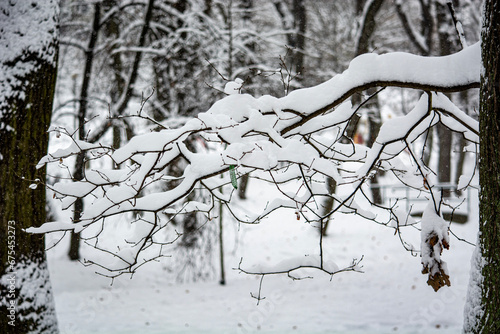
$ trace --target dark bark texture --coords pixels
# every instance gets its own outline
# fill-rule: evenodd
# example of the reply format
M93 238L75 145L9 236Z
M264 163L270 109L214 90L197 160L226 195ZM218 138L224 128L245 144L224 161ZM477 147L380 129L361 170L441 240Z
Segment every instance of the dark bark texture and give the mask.
M44 236L28 234L22 230L31 226L39 226L46 221L45 194L45 187L41 186L31 190L28 186L36 180L45 181L45 169L36 170L35 166L39 159L46 154L48 145L47 130L50 123L56 76L57 42L56 28L57 6L55 1L42 4L10 1L8 5L0 5L0 29L4 35L0 37L0 69L8 78L10 73L14 73L11 79L2 83L0 107L0 180L0 258L0 333L57 333L57 322L45 253ZM32 40L33 36L38 33L45 38L42 42ZM9 21L23 14L23 20Z
M365 1L359 0L356 3L356 11L358 15L364 15L361 20L362 24L356 46L355 56L369 52L371 39L376 29L376 17L385 0L376 0L371 3L364 13ZM365 108L369 111L369 125L370 137L367 145L371 147L375 140L381 125L380 110L377 96L376 95L366 104ZM378 176L376 173L371 180L371 184L374 185L371 189L372 193L372 199L374 203L381 204L383 200L380 190L377 186L378 184ZM356 113L351 119L346 130L346 137L353 138L357 130L359 121L361 117ZM328 197L323 204L323 214L326 215L334 208L334 201L333 197ZM327 183L328 191L333 195L336 190L336 183L332 178L328 178ZM352 101L353 105L358 105L363 102L360 94L353 94ZM325 225L321 228L322 234L326 236L329 220L326 220ZM366 91L368 94L372 94L376 91L376 87L372 87Z
M85 52L85 65L79 101L79 105L77 117L78 125L79 139L83 141L86 136L86 124L88 100L89 90L92 71L95 48L98 36L100 21L100 3L96 3L94 6L94 16L92 28L87 49ZM80 260L80 234L78 233L71 232L70 246L68 254L69 258L75 261ZM84 176L85 157L85 153L81 153L76 157L75 168L73 176L75 180L82 180ZM74 205L73 218L74 223L78 222L83 211L84 207L83 198L77 198Z
M480 222L479 249L482 256L481 265L482 282L480 282L481 300L481 311L477 312L471 328L465 327L465 333L500 333L500 196L500 67L500 5L499 1L487 0L485 6L482 36L482 60L484 68L481 78L480 101L480 154L479 171L481 188L480 193Z
M440 56L452 54L459 50L459 42L448 6L441 2L435 1L436 11L437 30L439 43L439 48L438 52ZM439 143L438 170L438 179L440 184L448 184L452 181L451 174L452 142L452 132L442 124L438 124L437 128L437 132ZM449 189L443 189L443 197L447 198L451 195ZM451 94L447 96L451 98Z

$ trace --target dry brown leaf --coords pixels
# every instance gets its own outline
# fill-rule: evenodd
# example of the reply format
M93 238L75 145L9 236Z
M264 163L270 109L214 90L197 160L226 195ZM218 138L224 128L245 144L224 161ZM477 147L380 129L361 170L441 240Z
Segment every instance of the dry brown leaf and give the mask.
M427 283L429 285L437 292L441 287L447 286L451 286L451 283L449 277L441 267L439 272L432 276L429 272L429 277ZM429 271L425 272L427 268L423 268L425 269L421 272L424 274L428 272Z
M449 249L449 245L447 241L443 239L441 241L436 233L431 233L426 240L426 243L429 247L430 252L433 257L433 262L425 264L422 270L422 274L428 274L427 284L433 288L436 292L442 287L451 285L450 281L449 276L444 269L441 262L440 257L443 249ZM434 254L434 246L439 245L439 254ZM432 272L436 273L433 276Z

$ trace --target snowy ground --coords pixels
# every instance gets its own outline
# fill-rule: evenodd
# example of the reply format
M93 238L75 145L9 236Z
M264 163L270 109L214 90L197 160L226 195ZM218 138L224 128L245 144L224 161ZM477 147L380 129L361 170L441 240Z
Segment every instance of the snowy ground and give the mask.
M175 283L165 272L160 264L154 263L144 267L131 279L122 276L110 287L110 280L94 274L94 270L65 259L66 246L56 247L48 252L49 262L61 333L326 333L458 333L461 329L472 247L451 237L451 248L442 255L448 265L452 284L436 293L426 283L427 277L421 274L420 259L405 251L392 230L350 215L339 217L331 222L325 244L326 260L335 262L339 267L348 266L353 258L364 257L362 262L364 273L342 273L332 277L318 272L301 272L315 278L295 281L283 276L265 277L261 292L266 299L258 304L249 294L258 292L260 277L246 275L230 269L238 266L241 256L244 264L260 263L270 265L290 257L317 253L317 230L292 216L275 215L258 226L242 226L239 232L240 242L236 249L231 246L226 248L227 285L221 287L216 280L198 283ZM453 225L454 232L460 237L475 242L477 230L477 219L463 225ZM419 248L418 234L414 233L406 236ZM255 191L251 198L260 198L265 189ZM244 205L250 207L255 203L250 200Z

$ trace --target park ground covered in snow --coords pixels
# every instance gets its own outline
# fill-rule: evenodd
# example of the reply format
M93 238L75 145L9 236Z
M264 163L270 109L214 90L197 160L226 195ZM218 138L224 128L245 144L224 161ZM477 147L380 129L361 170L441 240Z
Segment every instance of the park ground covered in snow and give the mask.
M324 240L325 262L331 261L341 268L362 257L363 273L351 272L339 273L332 277L316 270L296 272L296 276L313 278L293 280L284 275L265 277L262 283L261 295L266 298L259 302L250 295L258 295L261 276L246 275L236 270L242 258L242 268L258 265L270 268L288 259L317 254L318 248L318 230L303 221L298 221L292 212L287 214L275 213L257 225L238 225L226 220L226 286L219 285L217 277L207 281L178 283L168 269L174 258L163 258L160 263L153 262L141 268L132 278L121 276L110 287L111 279L94 274L96 267L86 267L67 259L65 240L47 252L61 333L325 333L460 333L469 276L470 260L474 247L451 236L450 250L443 253L443 260L447 262L452 286L445 287L436 292L426 284L427 276L421 274L420 256L406 251L392 229L353 215L339 215L330 223L328 236ZM469 222L463 225L452 224L453 231L459 237L475 243L477 232L477 192L471 192L472 202ZM255 183L250 185L248 200L239 203L249 211L260 206L258 199L269 198L271 188L259 187ZM411 227L404 231L405 240L420 247L420 234ZM48 242L56 239L57 233L48 235ZM83 248L83 257L91 250Z

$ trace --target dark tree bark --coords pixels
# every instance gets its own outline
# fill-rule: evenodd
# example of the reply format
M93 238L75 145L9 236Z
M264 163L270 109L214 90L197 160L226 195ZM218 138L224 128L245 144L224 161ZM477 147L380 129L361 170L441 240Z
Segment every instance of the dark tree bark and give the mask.
M356 46L355 56L369 52L371 38L376 28L376 17L385 0L377 0L371 1L365 11L364 8L366 5L364 0L360 0L356 1L356 14L362 17L359 36ZM369 111L368 123L370 135L367 145L371 146L375 140L381 125L380 110L377 96L375 96L365 106ZM349 122L345 136L352 139L356 133L360 116L355 114ZM380 189L377 187L378 183L377 175L374 175L370 183L375 186L371 188L373 201L380 204L382 200ZM334 205L334 201L332 197L328 197L323 204L324 214L326 214L332 210ZM328 179L327 184L329 192L333 194L336 190L336 185L334 179ZM352 101L353 105L361 103L361 95L354 95ZM324 235L326 235L329 221L327 219L322 229ZM368 90L368 94L373 93L377 90L374 88Z
M426 56L430 55L432 48L432 36L434 24L433 19L431 12L431 1L426 1L420 0L420 6L422 14L422 19L421 24L420 31L416 31L410 22L410 18L407 13L403 7L403 2L397 1L394 3L396 7L396 11L404 29L410 41L422 55ZM424 44L420 42L420 35L426 39Z
M254 5L253 0L241 0L241 7L243 11L242 18L245 25L249 25L251 22L253 17L253 13ZM247 199L246 194L249 182L249 178L250 174L245 174L240 177L240 181L238 187L238 197L241 199ZM245 81L245 86L251 86L253 81L250 75ZM249 50L255 51L255 43L252 43L248 45ZM247 64L251 66L253 64Z
M385 0L374 0L369 3L364 14L362 22L361 31L357 42L356 55L360 55L369 52L371 38L376 29L376 16L379 12ZM372 146L379 132L381 124L380 108L378 98L376 95L364 106L368 111L368 119L369 137L366 145L370 147ZM374 203L381 204L383 200L380 189L378 186L378 175L374 174L371 180L371 186L372 199ZM355 96L353 100L353 104L358 104L362 101L359 96ZM374 88L367 90L368 95L374 94L377 90Z
M30 190L29 185L36 180L45 181L45 169L36 170L35 166L41 156L47 154L48 136L46 132L50 123L57 68L57 59L58 3L54 1L34 2L18 1L0 2L0 71L2 78L0 85L0 237L2 243L0 247L0 333L58 333L57 321L45 253L44 237L28 234L22 230L31 226L39 226L46 221L45 196L45 186Z
M456 146L456 150L458 157L456 164L455 183L458 184L460 176L462 175L464 170L466 159L466 153L464 150L467 142L463 135L454 133L457 141ZM462 102L460 107L466 112L470 114L467 109L468 109L469 104L468 91L463 91L465 92L460 92L459 97L461 102ZM460 197L462 193L460 190L457 190L456 193Z
M298 75L299 80L303 76L304 62L305 38L307 23L307 17L306 8L303 0L293 0L293 7L292 11L294 20L294 27L296 31L294 35L293 42L290 46L293 48L292 68Z
M96 44L98 36L100 24L100 8L101 4L98 1L94 6L94 15L92 29L87 47L85 53L85 65L83 73L83 78L80 93L79 102L79 106L77 114L77 119L79 139L84 140L86 133L86 122L89 90ZM71 232L70 245L68 253L69 258L75 261L80 259L80 234L78 233ZM82 180L84 176L85 160L85 153L80 153L76 158L73 176L74 180ZM74 204L73 215L73 222L78 222L83 211L84 207L83 198L77 198Z
M101 19L101 2L96 2L94 6L94 14L91 33L85 53L85 66L79 101L79 107L77 116L79 128L79 135L80 139L85 138L87 134L85 124L85 119L87 114L88 96L92 74L92 69L94 62L95 50L98 38L101 28L105 27L105 31L109 34L119 34L119 28L116 16L109 18L103 26ZM110 57L111 65L116 65L114 77L116 85L111 92L111 99L118 115L122 115L126 108L132 96L133 88L138 76L138 70L142 55L142 52L136 52L129 74L127 82L124 82L121 76L122 62L119 54L116 53ZM100 129L93 131L91 135L87 140L90 142L95 142L101 138L111 126L113 131L113 145L118 148L121 142L121 132L118 124L113 126L108 121L102 124ZM149 0L138 42L138 47L144 47L152 16L154 0ZM69 253L68 254L71 260L79 260L80 236L76 233L72 233L71 237ZM84 178L85 159L85 155L81 154L77 156L75 164L75 171L73 177L76 181ZM84 208L84 203L80 197L75 201L74 208L73 221L77 223ZM109 0L104 3L104 8L108 9L115 5L115 1ZM129 127L125 125L128 137L133 137Z
M238 187L238 197L241 199L245 199L247 198L246 193L248 187L249 179L250 174L248 173L246 174L245 174L240 177L240 181Z
M186 76L195 72L195 69L198 64L190 61L192 52L187 32L181 31L185 24L183 20L178 17L172 16L159 15L153 19L170 28L172 36L167 36L159 35L158 38L179 38L178 49L174 56L170 57L159 56L154 58L155 66L154 68L157 85L157 98L160 104L164 105L171 106L173 102L177 104L178 114L185 116L190 115L193 111L188 99L188 95L182 87L190 79ZM183 229L180 246L187 249L191 249L195 248L200 237L200 222L197 214L194 212L180 216L174 220L180 223ZM170 4L178 13L186 13L189 9L189 2L179 0ZM168 167L175 175L182 175L184 167L184 161L180 159ZM168 116L159 112L155 115L158 120L163 120ZM186 143L193 152L197 150L195 145L190 141ZM210 3L205 2L205 10L210 11ZM188 199L193 201L194 195L193 193ZM173 185L167 185L168 188L173 187Z
M433 2L429 0L419 0L421 12L421 22L419 31L417 32L416 28L412 29L409 16L408 15L408 11L403 8L403 2L397 1L394 3L396 7L396 11L409 40L420 53L424 56L428 56L432 53L433 47L434 19L432 7ZM434 129L430 127L427 131L425 144L422 158L426 166L429 165L433 151L434 133ZM421 39L417 34L421 35L420 37L424 37L425 44L420 43Z
M358 55L369 52L369 43L374 32L376 28L376 22L375 18L385 0L375 0L370 2L368 7L365 12L358 12L358 15L365 15L362 18L362 24L360 28L361 30L359 36L356 47L356 55Z
M448 7L446 4L439 1L435 1L436 10L437 28L439 44L439 55L443 56L451 54L459 50L458 44L459 45L451 15ZM451 181L451 162L452 140L452 132L442 124L437 124L437 132L439 143L438 170L438 181L442 184L449 184ZM443 192L444 197L449 197L450 193L449 189L445 189Z
M116 107L116 111L118 115L122 115L127 107L133 92L134 86L137 80L139 67L142 57L142 52L136 52L128 78L125 87L118 105ZM148 32L149 32L151 22L153 15L154 4L154 0L149 0L146 9L144 16L144 23L141 29L137 45L139 48L145 46Z
M112 73L113 83L110 92L111 105L115 105L119 100L121 92L124 90L125 82L122 75L123 71L123 62L121 53L118 52L112 53L121 43L113 43L109 51L110 55L108 61L109 67ZM108 38L115 40L120 38L120 20L118 15L112 15L103 25L103 34ZM121 145L122 137L122 129L123 125L114 123L112 127L113 135L113 147L118 149ZM118 5L117 0L105 0L102 4L102 8L104 13L108 12Z
M484 10L482 38L482 59L484 70L481 76L479 124L480 130L480 154L479 167L480 187L479 230L479 240L474 258L472 263L471 276L465 313L465 319L464 332L469 333L500 333L500 188L500 55L500 2L492 0L486 0Z
M189 100L190 94L186 94L186 83L191 80L190 75L196 71L194 70L199 64L200 59L193 58L192 46L186 31L180 31L185 23L181 18L160 12L156 12L153 18L156 21L167 27L169 31L155 36L155 39L159 40L161 45L161 40L179 40L175 45L176 51L174 55L169 53L165 56L157 56L153 58L157 102L163 107L154 112L155 119L161 121L170 116L168 113L186 116L193 112L194 104ZM168 5L178 12L184 14L189 9L187 1L177 1ZM210 2L205 2L205 12L209 13L212 12L212 6Z
M282 25L285 30L294 30L294 32L287 34L287 45L290 49L291 53L289 56L289 60L287 64L288 69L297 76L296 79L300 80L303 76L299 74L303 72L304 62L305 38L307 23L307 14L304 0L292 0L291 6L288 5L287 1L283 0L278 0L273 2L276 10L281 19Z
M137 81L139 74L139 67L142 59L143 53L142 51L136 51L129 71L126 76L126 80L120 79L118 84L120 89L118 98L114 101L113 110L114 114L111 116L122 116L128 107L130 101L134 96L134 87ZM149 0L147 3L143 22L136 47L141 48L145 46L153 17L154 9L154 0ZM89 135L87 141L93 143L98 141L111 127L111 122L104 122ZM132 129L126 120L122 118L123 126L125 127L127 139L132 138L133 134ZM121 142L121 138L114 138L114 144ZM108 5L112 4L112 0L106 4ZM117 135L116 129L114 130L115 135ZM110 20L105 23L109 24ZM116 18L112 18L111 21Z

